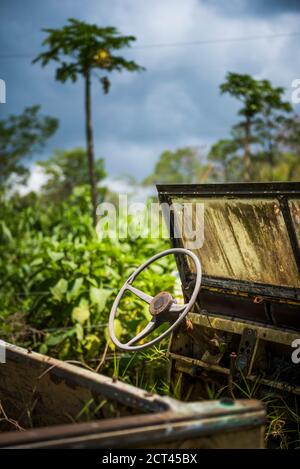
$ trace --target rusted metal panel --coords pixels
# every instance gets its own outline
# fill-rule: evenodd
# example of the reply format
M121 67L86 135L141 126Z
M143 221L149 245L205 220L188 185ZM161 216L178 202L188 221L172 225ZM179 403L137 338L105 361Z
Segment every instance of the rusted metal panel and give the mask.
M102 418L117 417L139 412L145 413L159 411L166 409L167 405L161 397L148 394L139 388L134 388L124 383L115 382L110 378L70 364L33 352L29 352L21 348L7 343L6 348L6 363L0 364L0 400L6 414L10 416L19 423L21 427L28 428L32 426L51 425L62 423L77 422L92 418ZM4 419L1 423L0 428L7 427L7 423Z
M196 219L196 203L204 203L204 242L202 247L194 251L201 261L204 274L208 276L233 279L241 281L262 283L296 288L300 288L300 277L294 257L284 218L278 200L266 199L223 199L217 200L189 197L171 199L176 206L187 202L193 205L191 226L199 226L200 221ZM183 246L187 248L185 236L182 237ZM178 214L175 209L175 219L179 222Z
M242 322L238 320L219 317L210 316L206 314L189 313L188 317L193 323L193 324L206 327L210 327L214 329L221 330L228 332L242 335L244 330L247 325L252 325L257 330L257 338L290 346L295 339L299 338L298 332L273 328L269 326L262 326L248 321L246 322Z
M256 401L243 400L237 401L191 403L185 404L177 403L175 407L170 403L170 410L151 415L112 419L75 425L66 425L43 428L15 434L10 433L2 434L0 438L0 446L5 447L13 446L21 448L30 446L31 448L68 447L96 447L101 448L124 447L134 447L139 446L154 447L158 444L169 442L178 443L182 446L183 442L188 441L190 446L198 448L204 436L207 441L212 436L215 443L222 434L227 433L227 438L223 441L224 447L231 447L238 431L256 432L256 447L262 447L261 431L263 427L265 416L263 406ZM249 443L240 442L238 447L249 447Z
M9 432L0 434L0 447L29 448L70 448L93 447L101 448L128 447L181 447L185 448L218 447L263 447L264 406L257 401L214 401L199 403L183 403L167 397L161 397L82 368L7 344L7 363L0 366L0 400L7 419L13 420L26 427L25 431ZM77 416L92 398L93 405L106 402L94 415L95 420L91 422L66 424L66 422L78 422ZM245 437L237 443L236 434L242 431Z
M178 384L178 396L187 396L191 399L205 397L207 383L218 389L229 388L235 378L252 380L267 388L270 393L276 390L299 404L300 384L300 366L292 361L293 343L300 335L300 183L248 183L244 184L160 185L158 189L160 201L172 207L170 236L172 245L178 247L187 245L189 232L176 239L182 206L186 201L193 206L191 226L201 231L201 218L197 219L194 207L198 203L204 203L204 230L203 245L194 250L200 259L203 270L202 286L193 310L189 315L190 327L181 326L173 335L168 349L171 362L171 386ZM193 268L187 261L177 260L185 299L188 300L193 282Z
M296 301L300 304L300 254L299 231L299 210L300 183L250 183L246 184L163 185L157 186L161 203L166 203L176 211L176 202L180 204L185 202L204 203L204 242L201 248L195 248L203 265L203 286L207 288L219 288L224 292L234 291L235 295L251 294L274 298L287 302ZM176 238L176 217L171 210L171 228L170 237L174 247L181 247L188 244L184 234L180 239ZM193 267L179 260L178 265L183 283ZM200 221L194 220L199 231L201 232Z
M197 386L199 380L208 379L212 382L217 383L217 388L221 390L224 385L228 386L232 380L240 381L242 373L243 378L269 388L282 391L284 395L291 394L300 397L300 372L299 365L292 362L292 354L294 349L291 344L300 337L298 332L270 326L263 326L251 321L243 321L236 318L230 318L212 316L207 313L189 313L188 318L192 325L189 329L181 328L173 335L170 345L168 355L172 362L171 383L175 386L180 372L191 376L190 385ZM179 392L179 396L188 394L185 388ZM231 357L233 351L235 359L232 368ZM191 398L195 399L195 394L191 394ZM187 342L190 347L184 347Z

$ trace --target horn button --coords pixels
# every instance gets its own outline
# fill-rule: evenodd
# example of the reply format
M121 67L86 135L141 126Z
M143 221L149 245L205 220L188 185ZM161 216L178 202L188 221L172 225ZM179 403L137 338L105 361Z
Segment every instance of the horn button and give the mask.
M171 294L167 292L161 292L155 296L152 300L149 306L149 310L152 316L156 316L169 311L171 307L174 302L173 298Z

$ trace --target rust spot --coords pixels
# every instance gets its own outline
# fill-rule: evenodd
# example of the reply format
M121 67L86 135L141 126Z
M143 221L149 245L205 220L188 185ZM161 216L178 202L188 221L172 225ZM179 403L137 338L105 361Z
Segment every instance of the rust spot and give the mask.
M255 296L257 297L254 297L253 302L254 303L258 304L262 302L263 302L264 298L263 300L263 297L259 296Z
M193 330L193 324L191 320L186 318L186 329L189 330Z
M280 211L280 209L275 203L274 207L274 211L275 215L279 215Z

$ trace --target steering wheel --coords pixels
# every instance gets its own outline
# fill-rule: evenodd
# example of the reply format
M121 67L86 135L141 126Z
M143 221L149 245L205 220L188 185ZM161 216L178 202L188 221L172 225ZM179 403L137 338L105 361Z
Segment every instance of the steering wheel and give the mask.
M135 270L126 281L116 297L111 310L109 320L109 332L112 342L120 349L127 351L134 351L141 350L158 342L171 333L183 320L191 309L196 300L201 284L202 273L200 261L196 255L189 250L182 248L172 248L164 251L153 256ZM176 254L187 255L193 260L196 270L196 280L194 290L188 303L184 304L177 304L170 293L166 292L161 292L153 297L134 287L132 284L135 278L145 269L156 260L170 254ZM116 338L114 328L114 322L119 303L126 290L133 292L137 296L149 304L149 308L152 318L145 328L131 340L124 345ZM155 338L145 344L132 346L134 343L138 342L159 327L164 322L169 322L170 326L167 330Z

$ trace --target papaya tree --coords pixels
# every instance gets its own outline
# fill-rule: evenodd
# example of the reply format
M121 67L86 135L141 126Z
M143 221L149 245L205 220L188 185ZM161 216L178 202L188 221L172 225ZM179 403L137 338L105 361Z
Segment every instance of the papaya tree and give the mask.
M97 182L96 178L91 105L91 90L93 71L100 70L106 72L100 79L104 94L108 93L110 88L109 73L114 71L123 72L121 71L136 72L144 69L133 61L129 60L118 54L119 50L129 46L137 39L133 36L122 36L115 27L102 27L95 24L90 24L70 17L66 26L58 29L42 29L47 35L42 44L48 49L33 59L33 63L40 62L43 67L52 61L57 65L55 79L63 83L69 80L75 83L80 76L84 79L85 89L84 95L85 105L85 120L86 146L88 162L89 178L91 190L94 226L96 222L97 192Z

